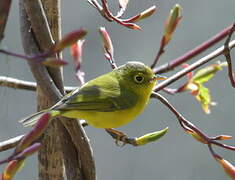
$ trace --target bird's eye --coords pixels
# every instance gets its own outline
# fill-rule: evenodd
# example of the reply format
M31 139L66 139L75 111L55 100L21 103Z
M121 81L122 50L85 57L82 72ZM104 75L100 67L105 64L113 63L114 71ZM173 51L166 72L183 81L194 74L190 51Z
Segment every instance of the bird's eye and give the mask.
M135 82L140 83L142 83L144 81L144 77L138 74L139 75L134 76L134 78Z

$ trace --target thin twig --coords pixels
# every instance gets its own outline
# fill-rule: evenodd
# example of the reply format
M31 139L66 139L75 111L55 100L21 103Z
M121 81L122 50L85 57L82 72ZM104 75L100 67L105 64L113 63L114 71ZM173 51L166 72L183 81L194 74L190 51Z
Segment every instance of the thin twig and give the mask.
M24 135L20 135L18 136L17 136L13 138L11 138L7 140L0 142L0 152L5 151L12 148L16 147L16 146L22 138Z
M0 86L3 86L16 89L28 90L32 91L36 91L36 88L37 86L35 82L27 81L22 80L10 77L2 76L0 76ZM66 92L68 93L72 91L78 87L70 86L66 86L65 89Z
M228 66L228 75L231 83L234 88L235 88L235 79L232 65L232 61L230 51L229 43L231 39L231 37L235 29L235 22L233 26L233 27L230 31L230 33L226 40L225 44L224 45L224 55L226 59Z
M137 25L133 23L127 23L125 22L121 19L115 17L111 12L108 7L107 0L101 0L103 9L105 16L108 16L106 17L120 24L121 25L122 25L128 28L135 29L140 29L138 30L142 29Z
M8 51L9 50L0 49L0 53L1 53L12 56L26 60L35 60L36 58L35 57L37 56L29 56L16 53Z
M185 131L189 131L194 133L196 135L202 139L205 144L213 144L223 148L228 149L234 151L235 151L235 147L220 143L216 141L215 141L213 137L212 138L207 135L198 128L193 124L184 118L184 116L179 113L164 97L157 93L153 92L151 96L152 98L156 98L161 101L164 105L166 105L171 112L176 116L180 124Z
M173 69L189 60L202 52L216 44L216 43L220 41L230 34L231 30L232 28L233 30L233 24L232 24L220 32L210 39L193 49L189 51L183 55L173 60L172 60L168 63L158 67L154 69L154 72L158 74L166 72L173 70Z
M158 51L154 61L150 67L153 69L156 65L158 62L160 58L163 54L165 51L164 49L165 45L163 42L165 38L165 36L163 36L161 40L160 47Z
M157 85L154 89L155 93L156 92L166 87L176 81L182 77L186 75L190 72L201 66L210 61L216 57L220 55L224 54L225 49L224 46L221 46L221 47L217 49L211 53L198 60L194 63L184 69L183 69L167 79ZM235 47L235 40L234 40L229 43L229 47L230 49Z
M25 90L36 91L36 84L35 82L25 81L9 77L4 76L0 76L0 86L3 86L16 89L21 89Z
M99 13L106 19L110 22L113 21L112 19L108 17L104 11L103 7L95 0L87 0L88 3L92 5L92 7L93 7L98 10Z

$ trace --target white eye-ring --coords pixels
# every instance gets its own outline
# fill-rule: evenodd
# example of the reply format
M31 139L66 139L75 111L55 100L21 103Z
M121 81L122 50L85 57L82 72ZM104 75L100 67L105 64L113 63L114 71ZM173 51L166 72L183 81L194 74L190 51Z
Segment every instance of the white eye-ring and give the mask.
M143 75L138 74L134 76L134 79L136 83L141 83L145 80L144 79Z

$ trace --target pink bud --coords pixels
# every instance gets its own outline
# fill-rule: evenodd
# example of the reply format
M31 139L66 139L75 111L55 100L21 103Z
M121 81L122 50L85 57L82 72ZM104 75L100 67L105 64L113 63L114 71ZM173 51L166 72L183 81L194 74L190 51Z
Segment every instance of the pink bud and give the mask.
M165 40L164 45L167 45L171 39L172 36L178 24L182 17L181 15L181 11L182 9L180 5L178 4L176 4L171 10L167 20L166 19L165 28L165 32L164 37L165 35Z
M79 30L71 32L62 37L62 39L58 42L57 42L53 48L54 53L59 52L65 48L69 46L70 46L78 41L78 40L83 38L87 33L87 31L83 29L79 29Z
M220 164L223 168L226 174L232 178L234 180L235 180L235 167L228 161L222 158L216 158L216 159Z
M70 50L72 57L73 57L76 71L77 73L78 69L79 71L81 67L82 57L83 47L85 40L79 40L71 46Z
M41 135L45 130L49 124L50 119L51 117L50 113L46 113L42 115L31 131L23 137L19 144L17 145L15 149L14 154L17 154L22 151L26 148L34 141L39 137L41 136Z
M10 161L4 170L2 177L2 180L11 180L23 165L24 164L24 160L13 160L11 161Z
M103 41L103 46L106 59L110 60L113 59L114 51L111 39L108 33L105 28L106 27L100 27L99 30L100 33Z
M40 143L35 143L26 148L21 152L12 158L13 159L17 159L15 160L25 158L31 155L39 150L42 146L42 144Z

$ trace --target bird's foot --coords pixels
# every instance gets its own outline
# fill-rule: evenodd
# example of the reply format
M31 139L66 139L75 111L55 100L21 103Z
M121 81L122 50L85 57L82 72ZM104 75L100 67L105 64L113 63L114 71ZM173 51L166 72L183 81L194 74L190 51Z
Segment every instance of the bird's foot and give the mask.
M106 132L108 132L115 140L115 144L120 147L122 147L128 143L129 144L133 144L133 141L136 139L130 138L124 133L120 131L114 129L108 128L104 130L106 130Z

